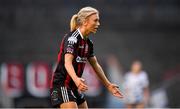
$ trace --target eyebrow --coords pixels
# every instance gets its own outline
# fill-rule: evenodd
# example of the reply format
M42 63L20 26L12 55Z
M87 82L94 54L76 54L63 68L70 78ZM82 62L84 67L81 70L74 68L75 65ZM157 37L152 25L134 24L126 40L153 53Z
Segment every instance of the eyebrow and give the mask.
M96 21L100 19L98 18L95 19Z

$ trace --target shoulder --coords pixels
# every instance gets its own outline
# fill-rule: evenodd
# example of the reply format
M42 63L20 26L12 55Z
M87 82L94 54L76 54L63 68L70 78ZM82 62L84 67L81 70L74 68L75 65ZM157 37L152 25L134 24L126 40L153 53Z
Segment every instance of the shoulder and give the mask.
M146 79L148 78L148 76L146 72L145 71L141 71L140 75L141 73L141 78Z
M147 76L147 73L145 71L141 71L141 75L143 76Z
M78 40L80 36L79 32L76 30L72 32L70 32L66 35L66 39L68 42L73 44L78 42Z
M87 40L89 44L93 45L93 41L92 40L88 38Z

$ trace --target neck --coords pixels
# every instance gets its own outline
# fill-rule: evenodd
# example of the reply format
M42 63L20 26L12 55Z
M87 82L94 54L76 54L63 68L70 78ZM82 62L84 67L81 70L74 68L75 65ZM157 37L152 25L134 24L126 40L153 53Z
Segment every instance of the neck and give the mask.
M140 71L138 70L133 70L131 71L135 74L139 74Z
M80 27L79 29L82 35L85 39L88 38L89 32L85 30L87 29Z

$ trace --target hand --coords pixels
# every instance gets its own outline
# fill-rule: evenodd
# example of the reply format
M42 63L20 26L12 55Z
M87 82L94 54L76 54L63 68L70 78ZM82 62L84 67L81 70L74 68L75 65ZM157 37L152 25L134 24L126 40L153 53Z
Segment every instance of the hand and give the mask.
M81 78L77 78L75 83L79 91L80 91L84 92L88 90L88 87L85 82L85 79Z
M116 97L121 98L123 98L123 95L118 88L120 88L115 84L112 84L108 85L107 89L108 87L108 89L112 94L113 95Z

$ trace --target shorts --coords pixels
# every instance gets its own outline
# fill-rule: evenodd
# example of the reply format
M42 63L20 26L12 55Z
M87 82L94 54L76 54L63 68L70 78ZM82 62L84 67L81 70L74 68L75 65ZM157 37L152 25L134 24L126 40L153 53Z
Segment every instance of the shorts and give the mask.
M84 94L78 92L78 90L71 90L71 89L64 86L62 86L58 88L53 88L50 90L51 94L50 96L51 98L51 102L54 108L55 107L60 107L61 104L64 103L72 101L76 102L78 106L79 105L82 104L85 100Z

